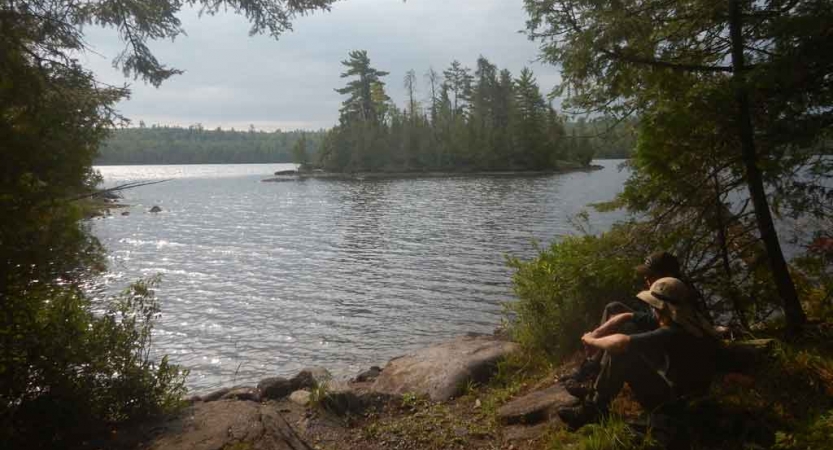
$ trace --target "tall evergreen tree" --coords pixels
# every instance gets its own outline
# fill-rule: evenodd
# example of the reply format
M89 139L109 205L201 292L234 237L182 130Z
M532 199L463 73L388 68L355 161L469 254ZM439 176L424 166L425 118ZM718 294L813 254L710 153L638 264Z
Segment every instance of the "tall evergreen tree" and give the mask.
M486 167L490 167L496 164L496 152L494 139L495 131L495 106L497 93L497 67L481 55L478 59L474 77L475 82L472 91L470 116L468 120L471 136L471 142L470 146L478 163Z
M524 167L548 167L549 159L546 153L545 139L546 111L547 107L532 71L524 67L515 83L515 101L518 117L516 125L518 131L516 138L518 155L517 160L521 161Z
M471 89L473 78L471 74L471 69L463 66L459 61L454 60L448 69L444 71L444 78L449 88L449 92L452 102L452 111L455 117L461 117L465 118L471 96Z
M299 169L303 170L307 166L309 162L309 157L307 151L307 142L305 134L301 134L300 138L296 142L293 146L292 151L293 163L299 165Z
M384 93L384 83L380 79L389 73L370 67L370 60L365 50L349 51L349 58L341 63L346 67L346 71L341 74L342 78L354 77L355 79L350 80L344 88L335 89L340 94L349 96L343 103L340 111L342 124L358 121L378 123L384 116L383 108L387 102L387 97Z

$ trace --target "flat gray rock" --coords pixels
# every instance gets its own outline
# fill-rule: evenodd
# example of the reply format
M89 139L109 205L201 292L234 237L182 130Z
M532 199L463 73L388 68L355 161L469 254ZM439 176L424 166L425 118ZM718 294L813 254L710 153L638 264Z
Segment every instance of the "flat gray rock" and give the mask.
M392 395L401 395L407 393L414 393L428 396L435 401L445 401L459 394L468 381L485 382L493 373L499 361L520 348L517 344L496 339L486 335L468 335L422 349L407 355L393 359L387 364L371 387L372 391Z
M180 416L165 423L155 429L156 437L141 447L150 450L214 450L232 447L256 450L311 450L311 447L302 440L273 407L246 401L220 400L208 403L200 403L187 409Z
M578 399L567 392L561 384L557 384L547 388L531 392L521 397L516 398L498 409L497 414L500 421L505 424L513 424L520 423L531 424L540 422L554 417L557 408L564 406L571 406L577 403Z
M303 390L299 390L294 392L289 396L289 400L294 403L301 406L305 406L309 405L311 397L311 392Z

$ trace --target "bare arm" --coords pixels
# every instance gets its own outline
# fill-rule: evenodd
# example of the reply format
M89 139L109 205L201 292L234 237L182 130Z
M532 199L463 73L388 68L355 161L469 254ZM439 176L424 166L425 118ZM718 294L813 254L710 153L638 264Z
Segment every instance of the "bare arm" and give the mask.
M593 336L597 338L601 338L612 334L617 328L621 324L625 322L629 321L633 319L634 314L630 312L615 315L611 317L603 324L597 328L592 332Z
M628 348L631 341L631 337L624 334L613 334L599 338L593 336L593 333L587 333L582 337L582 341L585 345L602 350L607 351L614 354L624 352Z

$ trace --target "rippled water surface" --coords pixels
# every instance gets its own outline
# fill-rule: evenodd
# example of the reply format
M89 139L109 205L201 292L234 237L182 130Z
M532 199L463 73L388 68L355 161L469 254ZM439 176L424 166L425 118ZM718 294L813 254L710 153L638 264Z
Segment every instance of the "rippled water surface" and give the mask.
M489 176L355 181L319 180L263 183L259 180L291 165L99 166L108 185L139 180L172 179L164 183L128 190L124 195L130 214L94 220L94 230L110 252L110 273L100 279L99 294L116 292L137 278L161 274L163 282L157 290L164 311L154 334L156 350L190 369L189 386L197 392L232 383L251 383L267 376L292 374L304 366L323 365L340 375L348 375L417 347L470 331L490 333L501 320L501 303L512 300L511 270L506 267L504 254L528 258L535 254L533 240L545 242L574 231L568 219L592 202L608 200L621 190L626 174L617 170L618 161L600 161L605 168L596 172L538 176ZM619 216L593 214L590 221L597 230L606 229ZM155 215L146 211L158 204L164 211Z

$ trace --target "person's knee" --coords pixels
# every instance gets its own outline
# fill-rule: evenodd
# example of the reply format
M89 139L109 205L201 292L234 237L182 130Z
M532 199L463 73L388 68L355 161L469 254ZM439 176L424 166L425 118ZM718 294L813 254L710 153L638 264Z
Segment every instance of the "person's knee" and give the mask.
M608 303L605 307L604 312L608 317L632 311L628 306L621 302L615 301Z

